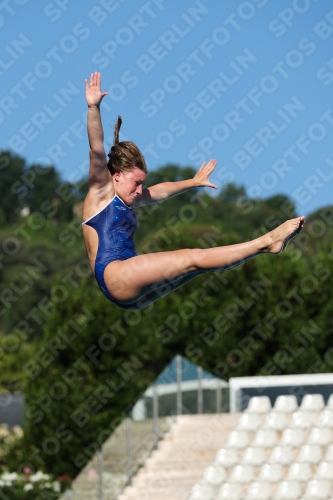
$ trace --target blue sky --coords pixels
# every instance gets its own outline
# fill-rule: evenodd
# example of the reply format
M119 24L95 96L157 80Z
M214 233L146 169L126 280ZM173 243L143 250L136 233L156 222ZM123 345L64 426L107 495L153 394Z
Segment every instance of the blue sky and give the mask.
M8 0L1 4L0 17L1 40L0 59L1 97L0 102L1 150L10 149L25 158L28 163L54 164L64 179L77 180L87 174L88 146L85 124L86 110L83 81L95 70L102 73L102 90L108 91L102 110L106 150L112 145L112 128L118 113L123 117L121 139L134 140L144 153L150 170L169 163L198 167L203 160L217 159L218 166L211 180L221 187L229 181L244 185L251 196L268 197L282 192L294 199L299 213L307 214L332 202L333 172L333 6L331 0L251 0L247 1L167 0L134 1L108 0L77 2L73 0L55 0L51 3L28 0Z

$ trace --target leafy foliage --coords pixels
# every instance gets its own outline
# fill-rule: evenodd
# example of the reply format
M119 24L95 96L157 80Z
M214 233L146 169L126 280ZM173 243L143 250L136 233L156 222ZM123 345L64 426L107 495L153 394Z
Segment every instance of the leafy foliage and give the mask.
M25 433L17 453L7 458L13 468L19 456L38 464L55 475L67 473L73 478L130 410L140 395L178 352L222 379L242 375L331 372L333 360L330 279L333 272L333 254L330 247L333 229L333 210L326 206L310 216L302 234L280 256L263 255L233 270L202 275L140 311L125 311L114 306L101 294L89 270L80 231L80 221L65 211L48 218L39 226L29 217L17 216L10 227L6 224L0 235L0 246L11 250L4 253L0 270L2 305L2 330L19 336L22 350L15 365L12 353L3 348L3 358L7 360L8 372L14 374L22 367L17 387L24 390L26 405ZM215 198L203 191L188 191L159 205L143 207L136 212L139 224L136 242L140 253L199 247L203 248L232 244L259 236L295 214L295 205L282 194L263 200L249 198L242 186L227 185ZM168 165L149 175L149 183L188 178L195 172L189 167L182 169L175 165ZM83 198L84 183L70 188L67 208ZM30 199L31 207L38 209L44 201L37 193ZM49 170L51 192L55 191L56 171ZM52 201L53 195L45 191L43 195ZM23 287L30 280L29 289L23 293ZM17 169L26 172L24 162ZM5 214L9 205L0 205ZM8 375L2 386L8 385ZM31 350L24 349L29 342Z

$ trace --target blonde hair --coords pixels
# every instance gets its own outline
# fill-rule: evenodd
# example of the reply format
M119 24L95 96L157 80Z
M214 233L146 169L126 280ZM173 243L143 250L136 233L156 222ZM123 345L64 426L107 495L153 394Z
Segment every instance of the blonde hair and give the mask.
M137 167L146 173L148 172L145 159L138 147L132 141L123 141L119 142L119 133L122 122L122 118L118 115L117 121L114 127L114 140L113 145L110 149L108 156L109 159L107 165L109 170L112 175L117 172L124 172Z

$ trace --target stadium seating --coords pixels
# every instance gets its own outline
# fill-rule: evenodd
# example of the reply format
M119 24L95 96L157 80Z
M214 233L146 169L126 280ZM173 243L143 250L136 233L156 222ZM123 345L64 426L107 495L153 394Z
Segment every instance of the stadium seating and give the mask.
M329 462L323 461L318 465L316 477L319 479L327 479L332 481L333 479L333 462Z
M313 425L313 421L311 417L311 414L307 412L303 412L297 411L293 413L292 418L291 425L290 423L291 428L295 428L299 429L300 428L304 429L308 429L312 427Z
M272 411L267 414L267 415L264 422L263 428L266 428L280 431L286 428L287 426L287 418L285 413L280 413L277 411ZM253 418L256 415L252 415Z
M254 397L250 399L248 407L246 411L247 413L251 413L260 414L268 412L271 408L271 406L270 399L266 396L261 396L259 397Z
M190 500L214 500L214 491L212 486L205 484L198 484L193 487L190 498Z
M280 482L278 486L277 491L274 497L277 500L297 500L300 498L301 494L301 486L299 482L297 481L291 481L285 480L281 482Z
M319 411L323 409L325 405L324 402L323 396L320 394L308 394L303 397L300 407L300 411Z
M260 420L258 415L256 414L247 413L243 413L240 418L237 426L237 430L252 431L254 431L258 429L260 425Z
M331 409L324 409L319 415L317 421L317 426L320 427L326 427L333 428L333 410Z
M303 445L305 441L305 437L303 429L296 429L288 428L283 431L280 443L282 447L283 446L287 446L296 447Z
M333 396L330 396L326 407L322 395L315 394L304 396L299 407L295 396L289 395L277 397L273 408L268 397L263 396L251 398L244 413L228 415L235 420L227 420L229 427L225 434L222 446L216 450L210 464L203 469L201 476L188 492L188 496L184 495L186 480L186 473L179 477L183 485L178 497L175 488L173 495L168 495L160 490L154 497L148 493L146 488L144 498L148 500L158 499L208 500L333 500ZM141 497L130 486L128 495L125 491L118 500L129 500ZM168 457L171 457L171 450L161 443L161 449L168 449Z
M287 476L287 480L294 481L296 481L300 479L308 481L308 480L312 479L313 475L312 470L310 464L306 463L303 463L295 462L290 465Z
M329 409L333 410L333 394L331 394L329 398L327 403L326 408Z
M320 428L316 427L312 429L307 442L309 444L317 444L322 446L326 446L330 444L332 441L332 434L330 429L328 428L322 427Z
M316 464L320 462L323 458L322 454L322 450L320 446L318 445L303 445L300 450L298 455L297 460L302 463Z
M237 450L232 449L228 448L221 448L217 453L215 459L215 464L218 465L222 465L226 467L230 467L239 463L239 459L238 455Z
M232 431L227 442L227 447L234 449L241 449L247 447L249 444L249 439L248 432L235 430L236 431Z
M282 465L280 464L275 463L273 464L265 464L261 467L258 480L262 482L276 483L277 482L283 479L284 474Z
M293 395L282 395L277 397L274 407L275 411L279 412L280 413L290 413L295 411L298 407L297 400L295 396Z
M253 482L249 487L248 492L246 497L246 500L267 500L271 499L271 487L269 483L263 482Z
M254 480L254 470L253 466L249 465L245 465L241 464L243 465L235 465L231 471L230 482L244 483L248 483Z
M265 461L265 453L263 448L257 447L249 447L245 449L242 459L242 463L244 464L253 465L260 465L264 463Z
M333 462L333 444L330 444L327 449L326 451L325 458L328 462Z
M288 465L293 462L293 451L291 447L289 446L276 446L272 451L270 456L269 458L269 462L274 464L275 463L283 465Z
M226 478L215 492L214 500L315 500L320 499L333 500L333 394L329 399L326 407L322 395L315 394L304 396L299 407L295 395L279 396L272 409L269 398L262 396L250 399L247 409L240 415L233 431L229 435L226 446L217 453L215 461L226 467Z
M204 473L204 478L206 482L210 485L214 486L219 485L226 479L226 471L224 467L222 466L214 465L207 468Z
M326 499L329 497L330 491L330 486L327 480L319 480L315 479L310 481L309 482L307 486L306 491L303 497L305 499L313 500L322 499Z
M243 489L241 485L240 484L227 482L221 487L217 495L217 500L243 500Z
M278 441L277 435L276 431L269 429L259 429L256 433L253 440L252 445L252 446L256 447L256 446L268 448L272 448L273 446L277 445Z

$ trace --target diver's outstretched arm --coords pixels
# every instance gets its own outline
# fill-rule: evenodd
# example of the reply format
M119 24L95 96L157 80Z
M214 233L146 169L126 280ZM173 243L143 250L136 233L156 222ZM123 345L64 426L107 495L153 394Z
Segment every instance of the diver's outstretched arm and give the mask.
M111 176L107 168L107 162L103 144L104 136L101 120L100 109L100 103L107 93L108 92L101 92L100 87L101 78L100 73L96 72L91 74L89 83L85 79L86 95L86 99L88 107L87 129L90 148L90 158L89 181L89 186L103 187L112 180Z
M217 189L217 186L209 181L209 177L216 167L217 162L214 160L210 160L207 164L203 163L196 174L192 179L170 182L163 182L150 187L143 190L142 194L137 197L133 206L141 206L154 203L161 202L169 198L182 193L190 189L197 187L211 187Z

